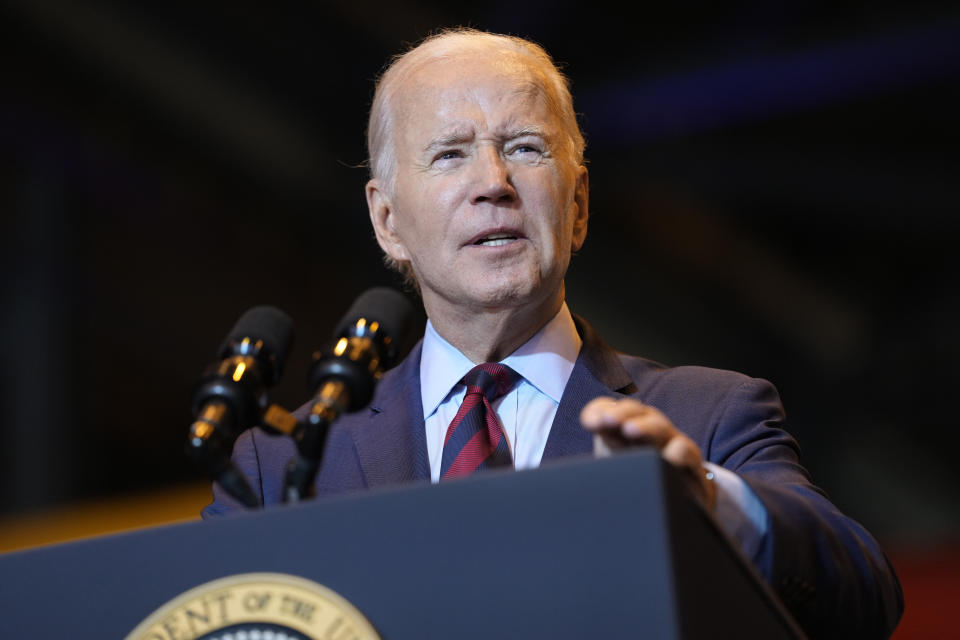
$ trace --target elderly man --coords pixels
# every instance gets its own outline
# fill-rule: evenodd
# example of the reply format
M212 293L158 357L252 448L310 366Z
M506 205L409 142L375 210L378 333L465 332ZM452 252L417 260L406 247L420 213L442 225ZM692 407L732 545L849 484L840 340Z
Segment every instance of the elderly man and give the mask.
M370 115L368 138L372 177L365 190L373 228L388 262L418 286L429 320L424 338L403 363L383 377L369 411L345 416L332 428L316 489L321 494L420 480L438 481L496 465L530 468L557 457L591 452L595 433L608 442L653 445L669 462L684 470L691 486L813 636L880 637L890 634L903 608L899 585L877 544L863 528L840 513L809 480L799 462L796 444L780 427L784 414L772 385L734 373L694 367L668 368L647 360L615 353L564 302L564 278L571 256L585 241L588 216L588 173L583 161L584 145L566 82L542 48L522 39L460 29L435 35L394 61L379 82ZM291 442L253 429L239 438L233 456L268 503L280 501L284 465L294 453ZM218 491L205 516L231 509L234 504Z

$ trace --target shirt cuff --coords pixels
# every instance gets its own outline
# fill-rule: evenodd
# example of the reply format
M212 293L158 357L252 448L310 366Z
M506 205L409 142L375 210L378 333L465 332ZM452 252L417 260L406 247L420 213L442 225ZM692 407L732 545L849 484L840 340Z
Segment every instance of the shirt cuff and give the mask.
M736 542L748 559L756 560L764 538L768 531L768 513L761 501L743 480L735 472L706 461L703 466L714 474L717 493L714 517L721 529Z

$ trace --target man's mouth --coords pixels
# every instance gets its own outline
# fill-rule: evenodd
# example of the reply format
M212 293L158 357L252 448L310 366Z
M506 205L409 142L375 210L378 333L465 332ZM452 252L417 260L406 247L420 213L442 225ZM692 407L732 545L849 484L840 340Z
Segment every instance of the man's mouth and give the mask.
M502 246L517 239L517 236L509 233L494 233L482 237L472 244L479 246L484 246L495 247Z

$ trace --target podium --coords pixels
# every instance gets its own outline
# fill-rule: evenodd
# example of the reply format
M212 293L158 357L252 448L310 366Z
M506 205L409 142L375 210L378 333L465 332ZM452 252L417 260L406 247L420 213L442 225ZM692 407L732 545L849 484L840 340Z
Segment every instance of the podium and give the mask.
M603 459L567 459L529 471L490 472L438 485L420 484L323 499L314 502L91 539L0 555L0 629L5 637L60 638L123 638L164 604L200 585L237 574L290 574L321 584L355 606L384 639L592 638L715 639L722 638L799 638L803 636L775 597L687 492L681 477L654 452L642 450ZM219 637L193 625L169 618L166 630L142 638L176 640Z

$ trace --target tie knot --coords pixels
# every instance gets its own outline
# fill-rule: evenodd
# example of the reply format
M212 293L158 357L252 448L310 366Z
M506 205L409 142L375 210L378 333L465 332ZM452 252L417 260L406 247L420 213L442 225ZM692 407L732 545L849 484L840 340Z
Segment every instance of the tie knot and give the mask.
M467 393L483 393L490 402L508 393L516 383L519 375L509 367L500 363L483 363L476 366L464 376L463 381L467 388Z

